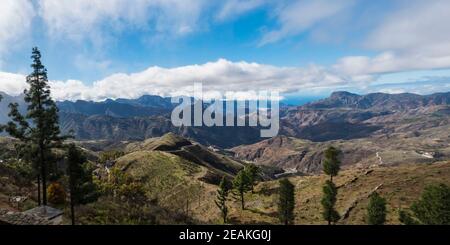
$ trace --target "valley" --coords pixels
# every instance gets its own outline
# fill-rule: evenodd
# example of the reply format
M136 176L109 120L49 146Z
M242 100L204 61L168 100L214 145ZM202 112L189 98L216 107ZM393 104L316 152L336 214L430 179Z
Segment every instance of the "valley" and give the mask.
M282 106L280 135L266 140L259 137L259 128L251 127L174 127L169 120L171 105L168 98L149 96L134 100L108 100L104 102L58 102L61 128L63 132L74 132L75 138L66 142L76 144L86 156L95 176L94 181L102 194L96 201L77 207L80 224L92 224L126 223L135 224L222 224L221 215L215 203L217 189L222 178L232 181L240 171L253 164L260 169L254 191L245 194L246 209L241 210L239 201L233 193L227 199L229 210L229 224L278 224L277 208L278 180L287 177L295 186L295 215L294 224L324 224L321 214L321 190L326 178L322 169L325 150L332 145L341 150L341 172L335 179L339 191L336 207L342 218L336 224L365 224L365 210L370 194L375 191L386 198L388 212L386 224L399 224L398 215L399 210L408 208L420 195L426 185L438 183L450 184L450 93L426 96L374 94L362 96L338 91L326 99L300 106ZM22 211L36 205L35 182L26 179L22 173L29 171L26 166L16 161L15 152L17 141L8 137L1 137L0 208L14 212ZM122 188L129 188L135 196L116 196ZM11 203L11 197L25 196L27 201L19 204ZM3 95L9 103L21 98ZM120 209L122 205L126 206L130 213ZM132 203L142 203L144 209ZM64 168L64 159L59 166ZM3 108L0 114L5 117Z

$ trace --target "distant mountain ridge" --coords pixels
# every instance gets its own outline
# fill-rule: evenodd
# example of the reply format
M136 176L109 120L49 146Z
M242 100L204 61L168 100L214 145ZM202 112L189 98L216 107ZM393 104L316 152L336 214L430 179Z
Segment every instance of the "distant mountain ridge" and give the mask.
M171 98L169 97L164 97L153 95L144 95L136 99L124 99L120 98L115 100L116 102L133 105L137 105L147 107L153 107L170 109L174 107L174 104L171 103Z
M57 106L61 112L70 113L74 113L81 114L89 116L96 115L104 115L108 116L125 118L128 117L143 117L147 116L160 115L169 112L172 108L160 105L161 104L153 105L149 103L145 106L139 104L138 102L118 100L111 100L109 99L103 102L94 102L88 101L78 100L74 102L68 101L57 102Z
M338 91L332 93L330 97L304 105L303 108L321 109L334 108L372 109L388 109L393 110L412 109L420 107L436 105L450 105L450 92L444 93L437 93L429 95L420 95L409 93L395 94L377 93L373 93L365 95L359 95L344 91Z
M341 139L347 140L367 137L376 134L391 132L397 130L429 128L446 122L450 114L450 92L422 96L414 94L391 94L377 93L362 95L342 91L331 94L328 98L300 106L280 106L280 135L299 138L319 142ZM102 139L114 141L127 140L142 140L153 137L158 137L170 132L175 133L187 138L191 138L204 145L213 145L224 148L255 143L262 140L258 127L174 127L170 120L170 113L174 106L171 102L171 98L165 98L158 96L147 95L136 99L109 99L102 102L82 101L63 101L57 102L60 112L60 123L63 132L74 131L77 139L82 140L97 140ZM25 111L25 105L22 97L3 94L4 99L0 104L0 123L8 122L8 102L19 102L21 110Z

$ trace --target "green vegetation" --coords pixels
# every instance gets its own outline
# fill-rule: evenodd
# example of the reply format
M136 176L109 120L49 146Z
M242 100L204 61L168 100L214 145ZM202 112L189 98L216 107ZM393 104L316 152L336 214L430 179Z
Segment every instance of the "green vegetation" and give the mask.
M256 184L257 179L260 171L260 168L253 164L250 164L244 167L245 170L247 175L248 175L248 179L249 183L252 193L254 193L254 187Z
M340 160L338 159L340 152L337 148L336 148L332 146L325 150L324 155L325 157L323 163L323 170L325 174L330 176L330 181L333 182L333 177L337 175L340 169Z
M334 206L335 206L337 200L336 195L337 197L337 189L334 183L329 180L327 180L325 185L323 187L323 197L321 201L323 208L322 217L327 221L329 225L336 222L340 219L340 217L339 213L335 210Z
M217 192L215 203L217 207L218 207L222 215L224 225L227 221L228 209L227 204L227 200L229 192L230 187L230 183L227 181L226 177L223 177L219 185Z
M47 189L47 194L49 203L56 205L61 205L65 204L66 198L66 192L64 188L61 184L57 182L54 182L50 184Z
M294 219L295 197L295 188L293 184L287 179L283 179L279 181L280 187L279 191L278 210L279 218L282 223L286 225L292 224L292 223Z
M324 153L325 158L323 164L323 170L326 175L329 175L330 179L326 181L325 185L323 187L323 197L321 201L323 208L322 217L327 221L329 225L336 222L340 219L339 213L335 210L335 206L337 199L337 188L333 181L333 177L338 175L340 168L340 160L338 159L340 152L338 149L331 146Z
M102 164L105 164L110 161L113 161L125 155L126 154L122 151L118 150L111 150L109 151L105 151L101 152L99 157L98 162Z
M251 190L251 180L249 176L247 171L243 170L239 171L233 181L233 187L235 191L235 195L237 196L240 201L241 205L241 209L244 210L245 208L245 199L244 195Z
M400 221L405 224L410 225L422 224L427 225L450 225L450 186L443 184L437 185L430 185L426 187L422 194L421 198L412 204L411 207L413 214L411 214L405 211L400 211Z
M114 167L109 175L107 181L101 182L99 188L102 192L105 202L110 203L112 207L119 205L124 209L128 211L125 212L113 213L115 211L101 205L94 205L94 207L100 206L104 208L103 212L108 216L110 215L121 222L128 224L152 224L151 220L145 220L146 217L145 212L148 203L150 202L146 195L144 187L140 182L136 180L126 173ZM109 218L107 217L103 217L107 219L99 222L103 223L103 222L107 223ZM98 217L94 219L100 218Z
M27 113L24 117L19 111L18 104L10 104L10 116L12 120L6 125L1 128L5 130L13 137L21 141L22 152L25 152L25 158L31 162L35 173L37 177L38 189L38 203L41 204L41 189L42 191L42 204L47 205L47 181L49 176L49 172L55 168L50 165L55 163L56 159L52 149L61 147L65 137L61 137L58 122L58 109L50 94L50 89L48 84L47 71L41 61L41 54L38 48L33 48L32 55L33 62L31 66L34 70L27 78L27 82L30 86L25 92L25 101L28 105L27 109Z
M377 192L375 192L370 196L369 201L369 203L367 207L367 223L370 225L382 225L385 223L386 219L386 200L380 196Z
M86 157L81 153L74 144L71 144L68 149L67 158L67 172L69 176L70 201L71 217L71 222L73 226L76 222L75 221L75 206L82 204L86 204L94 201L98 198L98 194L95 186L93 182L93 178L92 169L87 163Z
M181 188L177 190L180 191L188 186L188 183L192 177L201 172L201 167L178 156L163 152L157 151L138 151L126 155L118 159L115 168L122 170L137 181L143 183L146 191L146 195L155 199L163 199L174 195L174 191L173 188L177 186Z

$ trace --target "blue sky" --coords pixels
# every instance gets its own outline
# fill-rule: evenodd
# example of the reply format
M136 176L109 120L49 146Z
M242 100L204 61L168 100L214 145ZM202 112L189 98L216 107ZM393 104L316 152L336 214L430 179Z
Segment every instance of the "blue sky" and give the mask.
M347 90L360 93L379 92L407 92L422 93L445 92L450 90L450 17L450 2L443 0L382 0L378 1L348 0L327 1L323 0L235 0L217 1L195 0L110 0L4 0L0 14L0 90L13 94L20 93L25 85L22 77L29 72L29 58L31 47L37 45L42 50L56 99L82 99L101 100L106 98L135 97L145 94L169 95L190 93L189 87L195 82L203 82L205 90L240 91L255 89L278 90L294 101L299 97L323 97L336 90Z

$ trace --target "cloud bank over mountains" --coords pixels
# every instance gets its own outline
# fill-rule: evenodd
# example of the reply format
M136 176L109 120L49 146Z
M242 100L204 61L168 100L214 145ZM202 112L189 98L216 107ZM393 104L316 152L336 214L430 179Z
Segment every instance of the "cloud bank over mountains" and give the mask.
M53 96L59 100L73 100L77 99L92 100L102 100L108 98L136 98L146 94L150 94L166 96L185 95L193 95L192 89L195 82L203 84L203 90L207 93L211 91L218 91L222 92L229 91L257 91L261 90L278 91L282 93L293 92L304 89L314 89L320 87L338 86L345 85L346 81L318 66L311 66L306 68L286 67L279 67L255 63L239 62L233 62L223 59L200 65L192 65L174 68L151 67L139 73L128 74L120 73L112 75L88 85L79 80L57 81L51 81ZM3 91L17 95L26 87L25 76L7 73L0 73L0 79Z
M306 94L325 89L339 90L351 87L359 87L368 91L376 87L373 76L360 77L358 81L347 74L313 65L304 68L294 67L280 67L255 63L242 62L233 62L223 59L199 65L192 65L173 68L151 67L141 72L129 74L119 73L106 77L89 85L78 80L56 81L51 81L53 97L58 100L74 100L78 99L100 101L109 98L136 98L148 94L166 96L188 95L193 96L193 84L201 82L206 96L214 91L224 92L241 92L242 98L246 98L246 92L263 90L272 91L277 91L283 94L289 93L302 92ZM20 94L27 86L25 82L25 75L6 73L0 72L1 91L14 95ZM444 88L450 89L450 81L441 78L440 82L444 84L438 87L430 83L414 92L423 93L437 92ZM415 87L413 82L409 84L398 84L385 92L405 92L397 89L406 85ZM424 81L417 81L423 84Z
M117 0L106 1L98 0L3 0L0 12L0 90L12 94L20 94L26 86L24 75L1 71L3 57L21 47L20 43L30 37L34 27L38 27L46 31L49 38L81 43L90 43L100 50L106 42L114 41L125 30L134 29L149 33L150 38L180 38L209 30L208 22L228 22L261 8L271 9L269 17L275 24L263 28L255 45L263 48L297 36L313 36L320 32L346 35L357 22L370 22L370 28L357 37L358 46L373 53L373 55L348 55L340 58L330 65L313 64L294 67L256 63L251 60L231 61L225 58L196 65L187 65L169 68L154 66L135 73L116 73L94 82L76 80L52 81L53 94L56 99L78 99L99 100L118 97L135 98L145 94L169 95L190 93L189 88L196 82L203 82L205 90L233 91L250 90L277 90L283 93L325 91L343 88L356 88L362 91L376 89L402 92L402 85L383 87L376 81L385 74L423 70L450 69L450 32L448 28L450 21L450 1L443 0L421 1L392 1L389 10L382 14L382 18L369 21L364 18L371 18L369 7L365 16L360 13L367 1L350 0L328 1L323 0L311 1L230 0L219 3L203 0L186 1L182 0L137 0L133 1ZM444 77L428 83L425 90L421 80L409 82L403 91L435 92L449 87L449 79ZM338 29L332 22L339 22ZM107 60L101 64L110 64Z

